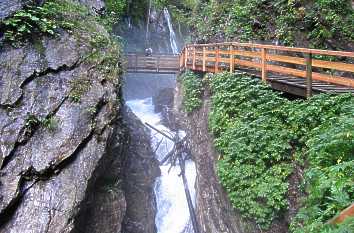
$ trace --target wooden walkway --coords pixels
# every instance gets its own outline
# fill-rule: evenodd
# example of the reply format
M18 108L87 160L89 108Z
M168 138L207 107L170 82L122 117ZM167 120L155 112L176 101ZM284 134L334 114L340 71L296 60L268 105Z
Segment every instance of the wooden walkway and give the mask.
M243 71L260 78L265 82L269 83L274 89L300 96L310 96L316 93L345 93L349 92L354 93L354 52L332 51L279 46L229 42L231 43L199 44L187 45L180 55L180 70L189 69L196 71L219 73L225 71L234 72L237 70Z
M151 56L147 56L144 54L137 54L129 53L125 55L127 62L125 65L128 73L151 73L170 74L174 74L180 72L179 61L179 55L167 54L154 54Z

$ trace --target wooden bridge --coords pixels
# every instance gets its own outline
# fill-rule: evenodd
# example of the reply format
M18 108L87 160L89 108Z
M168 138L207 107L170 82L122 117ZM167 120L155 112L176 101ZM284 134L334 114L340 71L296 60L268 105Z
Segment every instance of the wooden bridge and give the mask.
M310 96L314 93L324 92L337 93L354 92L354 52L334 51L289 47L246 43L237 43L232 42L228 43L204 44L187 45L183 50L180 57L180 69L190 69L195 71L210 72L216 73L225 71L234 72L237 70L242 70L262 79L265 82L269 83L274 89L301 96Z
M177 73L186 69L190 69L194 71L219 73L217 72L226 72L244 71L257 78L261 79L268 84L274 89L300 96L310 96L317 93L354 93L354 52L321 50L257 44L229 42L227 43L201 44L194 44L186 45L179 55L165 54L153 54L151 57L144 54L126 54L127 60L126 70L129 72L148 73Z
M153 54L153 56L147 56L144 54L137 54L129 53L125 55L127 59L126 70L130 73L153 73L174 74L180 72L179 61L179 55L167 54Z

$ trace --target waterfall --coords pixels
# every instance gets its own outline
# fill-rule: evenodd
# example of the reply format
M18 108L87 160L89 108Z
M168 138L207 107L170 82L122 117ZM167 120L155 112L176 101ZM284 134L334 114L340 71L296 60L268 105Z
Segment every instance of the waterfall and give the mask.
M179 175L181 171L178 165L171 168L171 164L169 164L160 165L161 175L156 181L154 190L156 198L157 209L157 213L155 221L157 228L157 233L194 233L194 231L191 227L191 221L187 201L185 196L184 187L182 179ZM161 114L154 111L154 106L152 102L152 98L146 98L127 101L127 104L132 110L143 122L147 122L162 131L168 134L175 134L172 131L161 123ZM156 158L160 160L173 149L174 143L166 138L162 135L151 132L151 144L154 149L156 149ZM195 205L195 197L196 195L194 186L196 179L196 170L194 162L191 160L187 160L186 163L185 171L188 182L188 186L191 192L193 205ZM180 130L179 135L181 138L185 137L185 132ZM163 141L160 145L161 139Z
M165 19L167 22L169 30L170 44L173 54L178 54L179 50L178 49L176 37L172 24L172 22L170 14L167 8L165 6L164 11L163 9Z

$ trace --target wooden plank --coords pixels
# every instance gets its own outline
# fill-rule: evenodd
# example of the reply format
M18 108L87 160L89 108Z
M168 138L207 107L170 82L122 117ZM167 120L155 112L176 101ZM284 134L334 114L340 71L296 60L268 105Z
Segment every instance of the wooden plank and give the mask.
M233 51L234 53L234 55L244 56L248 57L261 58L261 52L254 52L248 51L237 50Z
M306 65L305 60L306 59L297 57L289 56L279 55L267 54L267 60L271 61L275 61L288 63L302 65Z
M349 64L340 62L322 61L324 60L313 59L313 66L321 68L325 68L337 70L341 71L345 71L354 73L354 64Z
M354 87L354 79L346 78L338 76L335 76L327 75L315 72L312 72L312 79L315 80L331 83L341 85L352 87ZM268 65L268 70L271 71L283 74L306 78L306 72L300 70L273 65Z
M234 63L237 65L249 67L261 69L262 67L260 63L249 61L238 59L234 59Z
M319 73L317 73L313 72L313 79L316 80L322 81L335 84L352 87L354 87L354 79L339 77L341 76L335 76L327 75Z
M229 42L225 42L223 43L206 44L202 44L186 45L189 46L197 46L195 47L202 46L222 46L231 45L231 44L236 46L254 48L263 48L281 51L297 52L302 53L309 53L321 55L339 56L348 57L354 58L354 52L341 51L325 50L314 49L304 48L289 47L283 46L269 45L255 44L249 43Z

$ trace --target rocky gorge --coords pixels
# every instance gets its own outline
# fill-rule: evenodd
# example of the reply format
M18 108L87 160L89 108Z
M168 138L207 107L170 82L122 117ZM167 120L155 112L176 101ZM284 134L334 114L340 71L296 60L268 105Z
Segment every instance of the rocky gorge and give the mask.
M123 107L121 95L122 73L120 49L105 29L96 19L92 10L104 7L104 1L81 1L77 3L66 1L55 5L69 11L61 12L63 16L73 20L69 23L84 24L84 28L76 27L69 30L58 28L55 36L43 35L14 46L1 39L0 58L0 177L0 232L121 232L123 220L128 232L154 232L153 217L148 226L149 230L136 231L133 225L144 225L148 221L137 218L145 212L131 213L132 208L126 209L133 203L131 198L138 198L133 194L134 184L130 186L124 177L133 177L133 168L128 155L136 153L137 148L129 148L129 140L134 141L134 145L143 144L144 138L138 140L129 134L137 131L134 118L128 116L129 122L122 122L126 111ZM17 11L33 5L33 1L2 1L0 5L1 11L0 19L4 20L10 17ZM139 192L143 196L152 193L148 188L146 192ZM124 188L131 197L125 198ZM150 150L145 144L143 150ZM142 161L154 162L148 158ZM43 0L35 4L43 4ZM159 172L155 170L154 177ZM78 8L84 12L77 12Z

